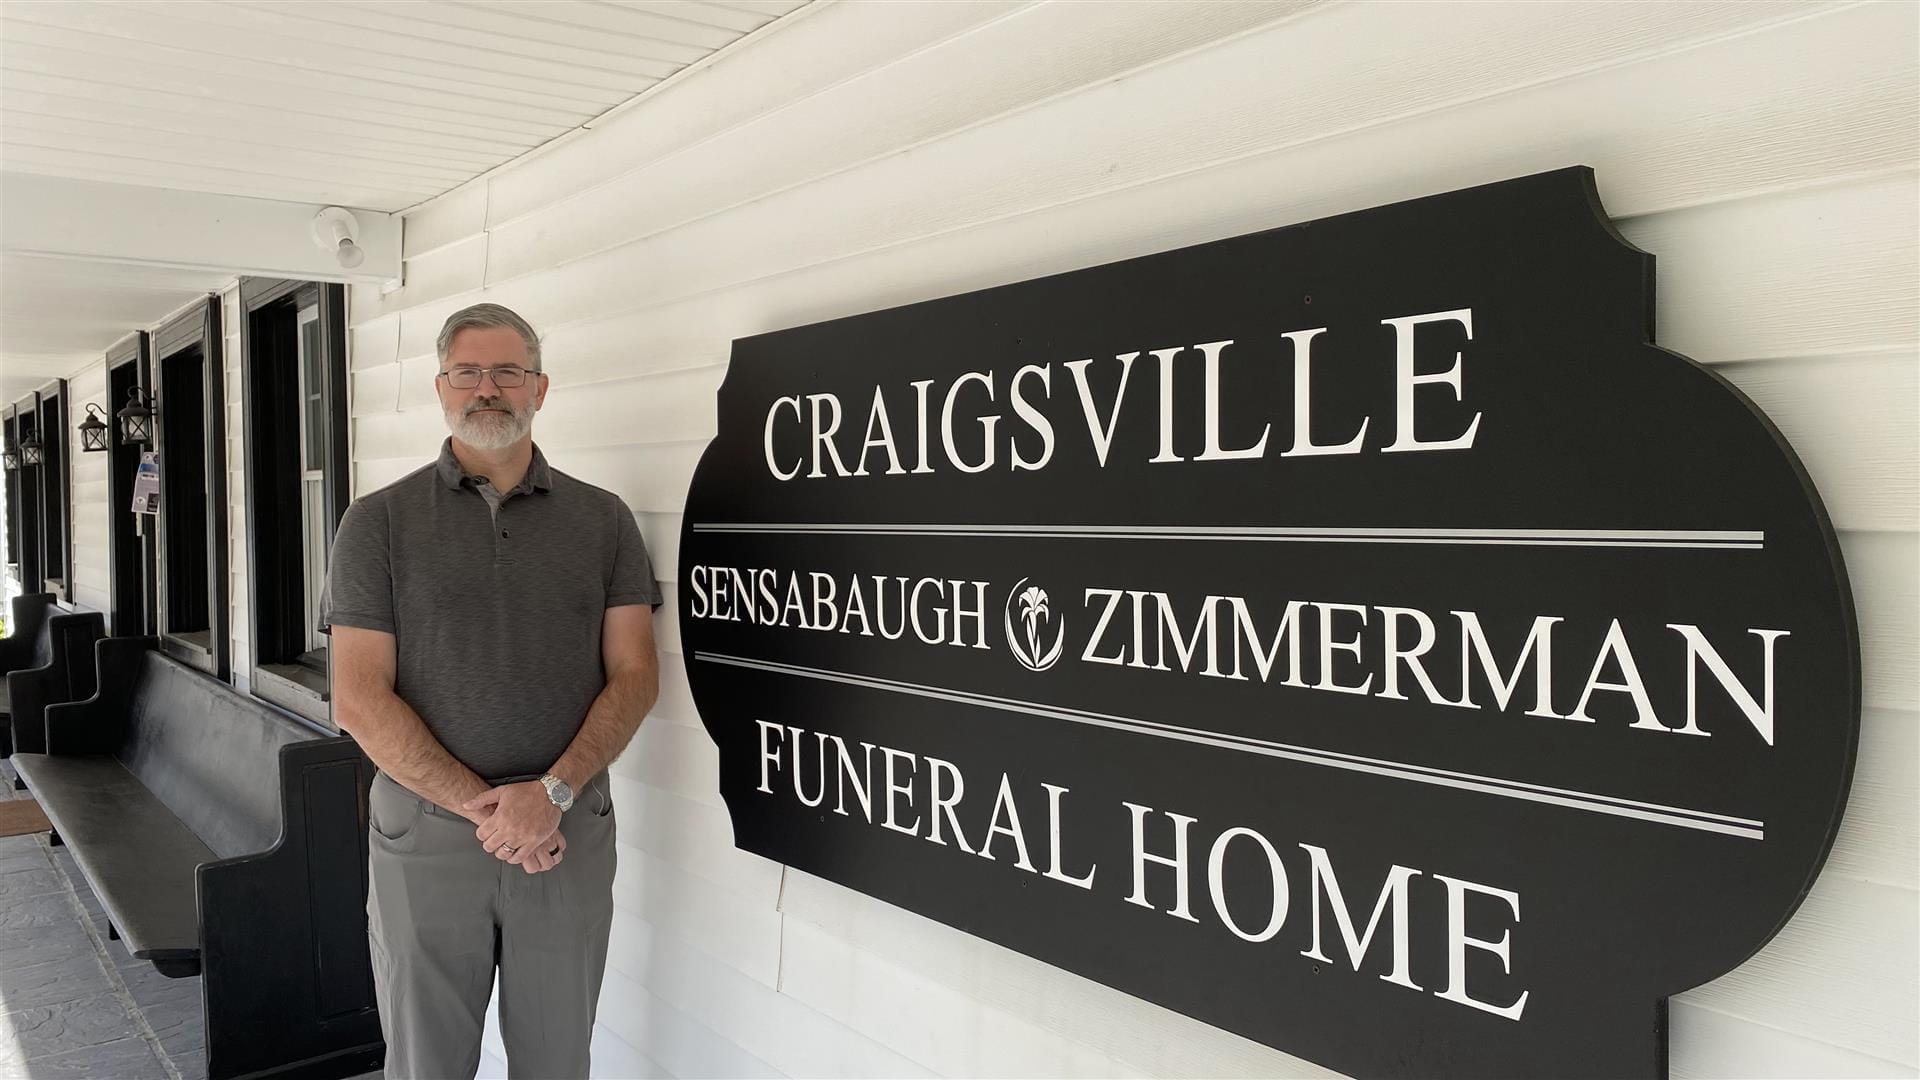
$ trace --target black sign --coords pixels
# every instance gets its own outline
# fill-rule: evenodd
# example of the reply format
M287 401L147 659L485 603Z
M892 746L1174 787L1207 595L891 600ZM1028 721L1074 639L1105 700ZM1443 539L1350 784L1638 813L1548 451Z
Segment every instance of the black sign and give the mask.
M1807 474L1767 418L1713 371L1652 345L1653 261L1610 229L1587 169L1578 167L737 342L719 401L719 432L694 474L680 547L681 630L696 704L720 750L720 784L740 846L1297 1055L1358 1076L1659 1076L1666 1071L1665 998L1736 968L1779 930L1809 889L1838 828L1859 726L1857 634L1837 542Z

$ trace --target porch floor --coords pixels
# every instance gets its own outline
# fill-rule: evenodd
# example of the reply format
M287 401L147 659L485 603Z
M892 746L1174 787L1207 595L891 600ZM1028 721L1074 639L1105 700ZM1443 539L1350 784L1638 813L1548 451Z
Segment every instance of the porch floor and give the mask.
M207 1076L200 980L162 977L149 962L134 960L118 942L109 940L104 912L66 849L50 847L47 834L0 838L0 1077L27 1080L203 1080ZM14 790L12 765L0 758L0 801L29 797ZM379 1072L355 1080L378 1080Z

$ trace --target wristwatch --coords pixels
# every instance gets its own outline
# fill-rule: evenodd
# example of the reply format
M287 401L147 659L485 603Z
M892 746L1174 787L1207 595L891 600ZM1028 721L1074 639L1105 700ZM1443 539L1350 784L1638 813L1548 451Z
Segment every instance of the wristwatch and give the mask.
M551 802L564 812L570 809L574 802L575 796L571 786L553 774L550 773L540 776L539 781L546 790Z

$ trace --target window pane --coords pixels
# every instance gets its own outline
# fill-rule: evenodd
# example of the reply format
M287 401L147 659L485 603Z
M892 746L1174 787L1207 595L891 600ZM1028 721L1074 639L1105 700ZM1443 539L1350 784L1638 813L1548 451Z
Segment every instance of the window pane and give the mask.
M323 394L324 380L322 365L317 308L309 308L301 312L299 343L301 371L301 387L305 434L305 458L303 469L308 472L324 468L325 450L324 442L325 422Z

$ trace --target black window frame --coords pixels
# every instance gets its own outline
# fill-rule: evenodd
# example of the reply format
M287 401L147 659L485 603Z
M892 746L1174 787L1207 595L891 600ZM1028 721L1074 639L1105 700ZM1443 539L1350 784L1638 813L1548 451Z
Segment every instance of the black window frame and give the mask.
M147 519L158 517L132 512L133 487L143 445L122 445L118 413L128 405L126 390L129 386L151 394L152 372L151 337L141 330L117 343L106 352L107 421L109 425L108 502L109 545L108 560L108 619L112 635L157 635L156 567L156 528L149 528Z
M38 593L44 591L43 537L41 523L43 501L37 469L22 463L7 475L11 539L12 572L23 593ZM9 405L6 435L16 449L28 435L37 431L39 420L39 391L33 391Z
M42 590L55 593L63 606L73 606L72 505L70 418L70 398L66 379L54 379L36 391L36 424L42 443L42 464L36 467L39 499L40 578Z
M6 575L25 593L38 592L27 579L28 569L34 564L23 558L27 522L20 474L17 467L5 471L6 513ZM14 402L0 408L0 437L8 447L17 447L19 434L18 407Z
M154 568L159 645L162 651L225 682L231 678L230 614L226 600L228 583L227 480L221 317L218 295L209 295L204 303L187 310L152 332L151 388L155 413L155 447L159 454L161 481L158 539ZM199 390L201 415L200 468L205 504L194 523L178 519L182 473L168 445L169 409L175 405L190 407L190 403L169 401L167 365L197 347L202 368ZM176 563L169 538L176 535L205 536L208 641L205 646L183 634L198 633L198 628L177 630L171 625L176 602L192 602L176 595L183 582L193 581L193 570Z
M254 663L249 683L254 694L332 726L327 650L305 651L306 630L318 615L304 609L304 542L297 474L292 490L267 478L284 477L288 450L299 461L298 424L287 422L288 410L305 408L297 398L298 378L290 336L273 339L272 328L277 319L296 315L311 302L318 306L325 416L322 491L324 506L324 545L328 551L350 498L346 293L343 285L309 281L242 277L239 292L243 448L250 632Z

